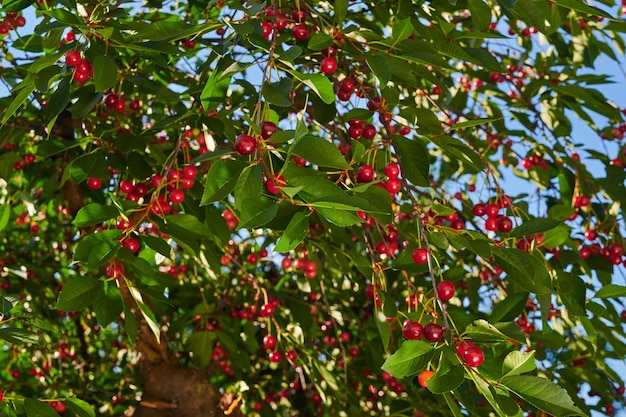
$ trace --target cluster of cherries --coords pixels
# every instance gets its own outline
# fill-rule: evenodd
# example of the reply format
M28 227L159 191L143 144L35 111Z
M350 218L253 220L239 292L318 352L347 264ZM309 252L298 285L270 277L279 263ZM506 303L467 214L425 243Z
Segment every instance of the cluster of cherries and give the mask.
M16 12L10 12L6 14L5 18L0 21L0 36L4 36L9 34L11 30L15 30L19 27L24 27L26 23L26 20L24 16L20 15Z

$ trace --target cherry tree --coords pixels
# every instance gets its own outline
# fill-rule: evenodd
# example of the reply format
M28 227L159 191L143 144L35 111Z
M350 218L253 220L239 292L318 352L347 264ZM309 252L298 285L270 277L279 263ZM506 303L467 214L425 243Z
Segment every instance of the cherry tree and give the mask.
M0 116L0 340L0 415L5 416L329 416L608 416L623 408L624 381L618 365L626 357L624 219L626 150L623 99L610 84L624 81L619 69L625 55L623 5L607 0L592 5L581 0L315 1L3 0L0 4L1 81Z

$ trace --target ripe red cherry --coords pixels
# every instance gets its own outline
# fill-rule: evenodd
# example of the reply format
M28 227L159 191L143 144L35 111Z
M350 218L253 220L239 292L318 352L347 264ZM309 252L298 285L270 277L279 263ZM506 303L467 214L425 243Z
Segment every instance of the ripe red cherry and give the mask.
M249 155L255 152L256 148L256 140L252 136L245 134L241 134L236 138L235 147L237 151L242 155Z
M455 286L451 281L444 280L437 284L437 292L440 300L445 301L450 300L454 296L455 292Z
M480 217L486 214L486 208L485 204L481 203L476 203L472 209L474 215L478 217Z
M262 341L264 349L270 350L274 348L276 346L277 340L275 336L271 335L266 335L263 339L263 341Z
M320 70L325 74L329 75L335 72L337 68L337 62L335 58L333 57L326 57L321 61L320 66Z
M268 121L266 121L261 123L260 128L261 126L261 134L262 138L266 140L270 138L272 135L278 131L278 127L275 123Z
M412 321L405 321L403 328L403 336L408 340L420 340L424 332L424 328L420 323Z
M497 228L498 230L498 219L494 218L495 217L491 217L485 220L485 229L491 231L495 231Z
M278 187L283 187L286 185L286 181L282 175L274 175L266 180L265 186L267 191L272 194L280 194L280 188Z
M363 129L362 136L366 139L370 140L374 138L375 137L377 133L377 129L374 125L370 124L369 124L363 127Z
M390 163L385 166L384 172L385 174L388 178L393 179L398 178L400 171L399 166L395 163Z
M431 342L438 342L443 338L444 330L442 326L438 324L434 323L428 323L424 328L424 338Z
M596 239L597 235L597 233L595 229L587 229L584 234L585 239L589 240L593 240Z
M269 361L273 363L277 363L281 361L282 357L282 356L281 352L275 351L273 351L269 353L268 357Z
M492 203L485 205L485 215L486 213L489 218L494 218L498 216L500 208L498 204Z
M195 166L189 165L184 167L183 172L183 178L192 180L196 178L197 173L197 169Z
M139 249L140 245L138 239L134 238L128 238L123 241L122 242L122 247L126 248L132 251L133 252L137 252Z
M478 367L483 363L485 358L483 353L481 349L475 346L471 346L466 349L463 355L463 358L468 365L472 367Z
M64 38L67 43L70 43L74 41L75 39L75 33L72 31L70 31L65 34Z
M510 232L513 226L513 224L512 220L508 217L502 217L498 219L497 227L498 225L498 230L505 233Z
M428 249L426 248L418 248L413 251L412 256L413 259L415 263L419 264L423 264L427 263L428 259Z
M80 64L82 60L80 52L73 50L71 50L67 52L65 56L65 60L68 66L72 67L76 67Z
M93 178L93 177L87 179L87 187L94 190L100 189L102 185L102 179L98 178Z
M357 182L361 182L363 183L372 181L374 177L374 168L369 165L361 165L357 171Z
M292 35L296 40L301 41L307 39L309 36L309 29L307 25L302 23L298 23L293 26L292 31Z
M269 303L265 304L263 304L260 309L260 313L261 317L268 317L272 315L273 315L275 308L273 304Z
M393 178L388 180L385 184L385 189L391 194L395 194L399 192L402 186L401 182L398 178Z
M294 21L300 23L306 20L308 14L306 10L300 7L293 9L292 14L291 16Z
M183 191L179 190L173 190L172 192L171 190L169 197L170 201L174 204L180 204L184 201L185 197L185 195Z
M351 78L346 78L341 82L340 86L340 90L346 93L350 93L351 94L355 89L356 85L355 81Z

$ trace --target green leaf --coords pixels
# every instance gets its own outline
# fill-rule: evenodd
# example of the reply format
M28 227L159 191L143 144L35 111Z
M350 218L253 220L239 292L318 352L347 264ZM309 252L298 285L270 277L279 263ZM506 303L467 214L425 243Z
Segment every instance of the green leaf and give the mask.
M419 340L405 340L396 352L386 359L381 369L389 373L396 378L402 378L415 375L425 367L431 359L434 353L434 349L432 344Z
M3 116L2 120L2 124L5 124L16 112L24 103L30 96L35 89L35 85L31 77L26 77L19 85L19 86L14 88L13 91L17 91L19 87L19 91L11 103L6 109Z
M74 252L74 260L80 262L86 262L88 268L97 268L105 263L114 256L120 245L117 239L121 236L122 232L118 230L105 230L100 232L88 235L82 238L78 243Z
M260 197L263 186L263 181L262 177L263 171L263 164L253 164L246 167L241 173L234 189L235 204L234 205L235 209L240 210L244 201L248 199Z
M302 211L295 213L277 243L274 249L275 252L287 252L295 248L305 237L309 229L309 222L308 218Z
M242 172L249 164L243 161L235 160L218 160L213 162L208 172L204 190L200 205L203 206L215 202L223 200L234 188Z
M270 83L264 82L262 89L262 94L266 101L274 105L281 107L289 107L292 105L292 101L290 97L290 93L293 87L292 81L288 78L282 78L277 82Z
M186 343L186 349L192 353L192 361L197 367L203 368L211 363L213 347L216 337L215 332L205 331L196 331L190 335Z
M8 313L18 304L19 304L20 299L18 295L10 294L3 294L2 297L2 309L0 313L4 315Z
M471 15L471 19L476 31L485 32L488 30L491 22L491 9L488 4L481 0L468 0L468 7L470 11Z
M463 366L459 365L447 368L445 367L439 368L427 383L427 386L430 391L436 394L442 394L453 390L459 387L463 383L465 372Z
M498 121L503 119L501 118L479 118L477 119L473 119L465 121L455 123L455 124L448 128L448 130L458 130L487 124L493 122ZM477 0L475 1L481 1Z
M100 152L95 152L97 153L85 154L80 156L73 160L67 169L70 178L77 182L81 182L91 177L104 178L108 178L110 175L105 155Z
M8 204L4 204L0 209L0 232L5 229L9 222L11 213L11 206Z
M40 401L34 399L28 398L24 398L24 408L28 417L60 417L58 413L51 407L49 403Z
M414 32L414 28L411 22L411 19L407 18L406 19L402 19L394 22L392 29L392 36L394 40L394 44L400 42L406 39Z
M75 398L68 398L64 401L69 411L75 414L79 417L95 417L96 415L94 410L90 404L85 401Z
M421 142L416 140L411 140L402 136L394 135L393 142L398 152L402 157L402 161L401 165L402 175L415 185L420 186L427 187L431 184L428 179L430 164L428 152L425 145Z
M108 90L116 85L118 76L117 71L117 66L114 60L107 55L97 55L94 59L93 65L95 92L102 92Z
M596 292L593 298L611 298L626 297L626 286L622 286L614 284L606 284L601 289Z
M493 247L493 253L497 261L507 274L507 277L512 280L525 290L538 294L546 294L553 291L550 276L545 264L533 255L515 248L504 249Z
M351 168L344 157L339 150L336 145L322 138L315 136L305 136L294 143L291 148L291 153L301 157L313 164L325 167L346 170Z
M502 367L502 376L511 376L532 371L537 368L536 367L534 355L534 351L523 353L519 351L511 351L504 359Z
M5 327L0 329L0 338L12 344L28 344L39 343L39 337L37 333L23 329L11 327Z
M366 53L366 61L371 70L378 79L381 85L386 85L391 79L391 72L387 65L385 58L382 54L372 53Z
M117 217L120 213L114 206L109 206L96 203L91 203L81 208L72 222L76 227L85 227L101 223L110 219Z
M584 14L589 14L595 16L600 16L609 19L613 19L613 16L598 8L588 5L582 1L576 0L554 0L553 3L560 6L580 12Z
M570 236L571 230L569 226L562 224L554 228L546 231L543 235L542 242L542 246L548 249L552 249L561 246Z
M59 114L61 114L66 108L70 101L70 81L71 77L65 76L59 83L55 92L51 96L49 101L44 110L44 120L47 125L48 132L50 131Z
M341 23L344 21L347 14L348 8L348 0L335 0L334 5L334 9L335 13L334 20L336 24L340 27L341 27Z
M471 168L473 172L481 172L484 168L484 163L475 151L470 148L459 140L447 135L437 136L429 137L430 140L446 154L453 159L455 159L467 166L466 167L466 171L470 171L467 168Z
M490 321L493 323L510 321L519 316L523 312L527 302L529 293L527 292L517 292L512 294L508 294L505 298L497 302L492 311L490 317Z
M484 319L478 319L466 328L464 335L475 342L494 343L510 340L510 336L504 333L499 329Z
M335 95L332 84L326 76L319 74L303 74L294 70L286 69L287 72L306 85L326 103L331 104L335 102Z
M64 311L80 311L89 306L103 291L103 283L99 280L83 276L71 276L66 281L61 291L55 308Z
M168 244L166 240L160 237L155 236L146 234L142 234L140 237L143 242L150 248L154 250L167 258L172 259L172 252L173 248Z
M240 221L238 225L238 229L249 228L256 228L264 225L271 221L276 216L278 209L278 204L272 200L263 198L254 198L243 201L240 216Z
M473 372L469 372L468 374L470 378L475 384L479 393L485 397L485 398L494 409L500 417L503 417L507 415L501 408L500 405L496 399L495 394L493 390L486 380L482 378L482 376L477 373Z
M309 39L307 46L309 50L316 51L320 51L324 49L329 47L333 42L333 38L329 35L325 33L319 32L312 35Z
M414 109L414 113L417 120L418 127L417 131L421 134L440 134L443 130L442 124L437 115L430 110L426 108L417 107L419 108Z
M556 417L577 416L586 416L586 414L576 406L569 395L561 387L546 379L534 376L510 376L502 380L501 384L530 404Z
M563 223L556 220L545 218L535 218L527 221L523 223L519 226L514 229L510 234L511 237L519 237L537 234L537 233L541 233L554 228Z
M5 0L2 4L0 10L7 13L10 12L18 12L24 9L33 4L37 0Z

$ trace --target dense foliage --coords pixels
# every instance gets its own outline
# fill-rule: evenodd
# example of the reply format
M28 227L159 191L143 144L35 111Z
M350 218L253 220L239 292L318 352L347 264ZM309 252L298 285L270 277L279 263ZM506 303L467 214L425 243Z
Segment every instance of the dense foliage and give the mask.
M262 415L527 416L612 415L623 407L624 381L616 364L626 357L623 209L626 202L623 104L604 97L613 78L601 73L624 59L622 4L601 0L594 7L580 0L319 1L3 0L0 6L3 92L0 99L0 309L0 416L175 416Z

